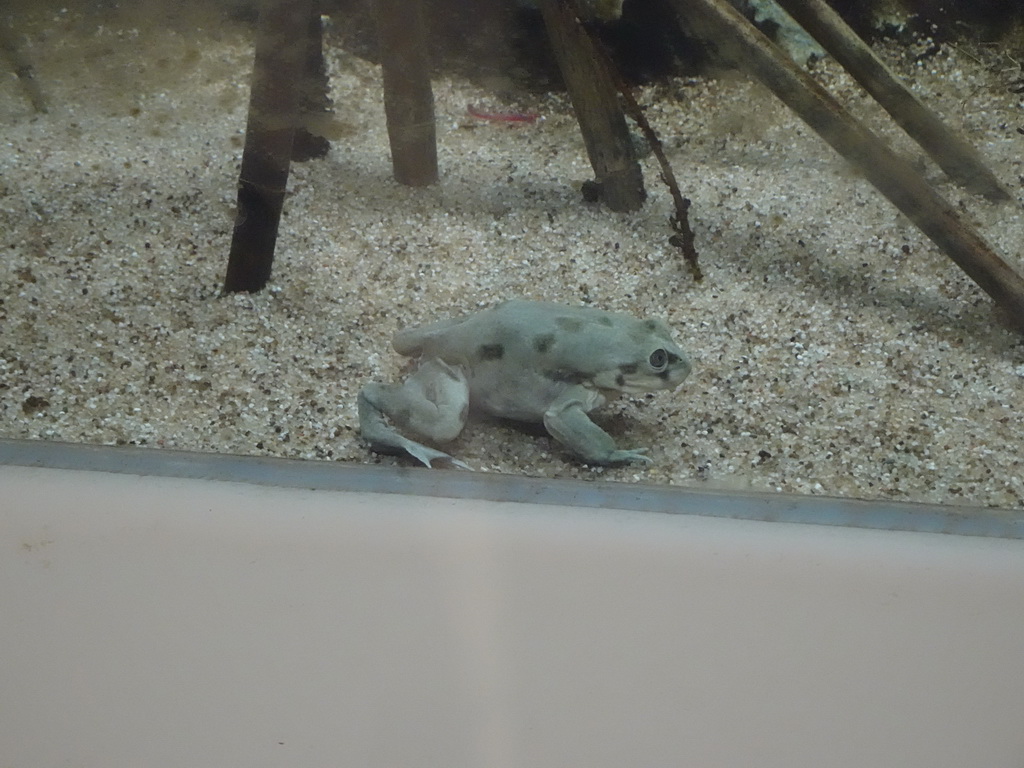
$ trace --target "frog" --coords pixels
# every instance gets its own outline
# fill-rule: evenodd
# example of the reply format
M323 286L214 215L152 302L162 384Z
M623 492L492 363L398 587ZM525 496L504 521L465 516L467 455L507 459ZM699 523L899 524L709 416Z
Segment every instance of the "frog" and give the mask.
M519 422L541 424L551 437L588 465L652 464L646 448L620 449L613 438L589 418L589 413L619 396L679 388L692 371L692 361L674 341L669 327L662 319L643 319L590 306L574 306L516 298L475 313L398 331L391 342L398 354L418 359L418 367L403 380L387 384L371 382L358 395L360 434L374 452L409 455L429 468L448 464L469 469L468 465L433 446L453 441L462 431L472 410Z

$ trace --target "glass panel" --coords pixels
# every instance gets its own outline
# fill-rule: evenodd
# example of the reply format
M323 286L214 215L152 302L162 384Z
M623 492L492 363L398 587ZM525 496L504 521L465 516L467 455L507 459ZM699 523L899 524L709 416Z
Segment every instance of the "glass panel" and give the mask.
M942 12L849 2L837 9L909 91L888 106L899 113L915 98L968 145L999 186L995 193L970 169L954 184L950 158L929 157L927 130L912 124L905 133L853 76L773 5L741 2L741 15L719 1L595 3L578 10L586 23L556 26L574 3L425 1L418 33L414 3L374 12L367 0L317 6L291 36L286 7L276 27L250 2L49 4L10 0L0 11L0 437L410 466L417 460L372 453L361 438L357 396L370 382L409 382L403 389L367 389L363 427L455 439L436 446L473 470L549 477L1024 508L1024 345L1013 325L1021 271L1024 56L1021 11L1009 3L947 3ZM819 86L909 164L862 143L842 151L864 165L856 171L816 131L841 148L829 116L811 127L797 113ZM744 41L743 17L774 37L818 86L793 86ZM273 267L262 291L222 294L232 245L244 258L267 246ZM654 132L688 207L684 223L648 134L633 119L609 117L596 82L611 87L613 113L633 99ZM303 149L255 164L239 205L239 176L247 140L253 153L290 145ZM266 52L256 107L250 115L250 89L256 49ZM281 172L288 175L279 227L269 210ZM431 333L393 335L448 318L467 318ZM562 305L558 311L532 304L486 313L511 298ZM326 80L317 78L315 47L322 28ZM559 67L582 75L567 93ZM446 417L430 413L433 394L442 396ZM382 61L394 71L386 100ZM434 141L438 182L429 183ZM786 0L795 12L818 4Z

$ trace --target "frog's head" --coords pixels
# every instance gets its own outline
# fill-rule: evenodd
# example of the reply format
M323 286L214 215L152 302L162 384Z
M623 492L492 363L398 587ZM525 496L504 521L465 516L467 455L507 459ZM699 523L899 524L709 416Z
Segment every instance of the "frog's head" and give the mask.
M606 359L608 363L616 363L598 371L593 378L594 384L600 389L628 393L638 393L677 388L687 377L693 368L690 359L673 341L668 326L660 320L650 319L637 322L613 348L614 359Z

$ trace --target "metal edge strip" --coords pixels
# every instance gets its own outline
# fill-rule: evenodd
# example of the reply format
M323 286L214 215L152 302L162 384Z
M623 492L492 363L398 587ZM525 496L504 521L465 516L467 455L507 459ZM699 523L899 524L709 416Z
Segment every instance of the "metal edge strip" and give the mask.
M433 497L624 510L666 514L686 514L751 520L1016 539L1024 539L1024 510L1014 510L785 494L743 493L618 482L536 478L473 472L346 464L335 462L245 456L29 440L0 439L0 465L208 480L297 489L416 495Z

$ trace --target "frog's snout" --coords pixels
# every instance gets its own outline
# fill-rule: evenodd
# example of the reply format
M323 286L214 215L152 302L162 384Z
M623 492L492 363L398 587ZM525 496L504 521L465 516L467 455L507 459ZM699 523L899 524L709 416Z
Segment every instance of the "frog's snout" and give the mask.
M693 366L691 358L685 354L680 355L680 359L677 364L677 369L678 383L673 389L673 393L678 393L681 389L692 372Z

